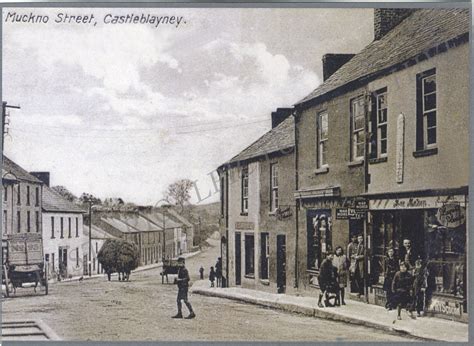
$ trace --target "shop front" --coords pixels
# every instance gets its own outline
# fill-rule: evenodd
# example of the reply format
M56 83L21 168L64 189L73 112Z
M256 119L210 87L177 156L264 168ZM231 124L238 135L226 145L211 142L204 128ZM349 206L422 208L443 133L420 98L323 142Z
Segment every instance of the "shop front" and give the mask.
M467 212L468 200L467 189L462 191L456 190L457 194L435 194L435 192L425 192L399 198L393 195L369 197L369 215L367 220L368 240L371 250L368 256L368 262L370 278L369 301L379 305L385 305L386 297L383 287L385 277L387 254L389 248L393 248L398 260L408 260L412 262L420 258L427 269L426 281L427 285L426 291L427 299L425 309L426 313L457 320L467 320L467 257ZM409 252L404 244L411 244Z

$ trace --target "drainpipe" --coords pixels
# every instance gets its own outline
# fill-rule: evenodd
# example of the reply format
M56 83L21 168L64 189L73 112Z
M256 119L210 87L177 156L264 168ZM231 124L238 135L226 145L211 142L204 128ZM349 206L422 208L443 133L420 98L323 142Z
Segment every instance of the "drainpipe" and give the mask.
M301 200L297 199L295 205L295 269L294 288L298 290L299 282L299 277L298 273L299 269L298 253L299 231L299 217L300 201ZM295 147L294 151L295 155L295 191L299 190L298 189L298 147L297 142L298 144L297 115L297 111L295 110L292 115L294 118L294 129Z
M227 241L226 250L226 287L229 287L229 215L228 200L229 200L228 196L229 186L229 179L228 170L229 169L225 168L225 217L226 237Z

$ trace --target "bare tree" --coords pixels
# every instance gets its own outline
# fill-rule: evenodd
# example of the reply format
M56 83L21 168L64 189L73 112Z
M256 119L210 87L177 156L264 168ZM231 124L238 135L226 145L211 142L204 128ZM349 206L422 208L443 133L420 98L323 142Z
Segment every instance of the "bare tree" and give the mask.
M184 210L184 206L189 203L190 197L190 191L193 186L193 182L188 179L181 179L169 185L164 195L164 199L169 203L179 207L179 213L182 214Z

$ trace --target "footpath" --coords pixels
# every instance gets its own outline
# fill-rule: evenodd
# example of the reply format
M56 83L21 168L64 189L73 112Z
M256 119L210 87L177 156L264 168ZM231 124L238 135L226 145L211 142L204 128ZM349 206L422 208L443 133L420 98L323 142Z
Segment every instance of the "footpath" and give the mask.
M283 294L275 294L255 290L234 287L226 288L209 288L209 280L201 280L193 283L191 293L235 300L243 302L305 315L317 318L321 318L355 324L387 331L391 333L395 332L429 341L452 342L468 342L469 324L432 317L420 317L413 319L404 311L402 311L402 320L397 320L397 314L395 310L389 311L382 307L353 300L346 299L346 305L338 307L330 307L318 308L317 303L317 297L306 297Z

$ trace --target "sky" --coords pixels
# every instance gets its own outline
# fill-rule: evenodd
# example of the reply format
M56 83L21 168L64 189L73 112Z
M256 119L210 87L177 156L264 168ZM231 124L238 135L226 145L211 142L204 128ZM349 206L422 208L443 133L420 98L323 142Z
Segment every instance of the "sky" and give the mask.
M373 40L373 9L260 9L226 8L86 9L3 9L2 76L3 100L12 105L20 105L20 110L10 110L8 134L5 140L5 154L28 171L50 171L52 185L64 185L77 196L86 191L101 198L116 197L141 205L154 205L162 198L167 186L179 179L186 178L196 182L191 194L192 203L217 202L218 196L214 182L217 178L216 168L240 152L271 128L271 112L277 108L291 106L315 89L322 81L322 56L327 53L356 53ZM109 23L112 18L126 14L176 17L171 23ZM66 15L87 16L90 23L57 23L58 18L64 19ZM13 18L36 21L48 17L47 23L15 22Z

